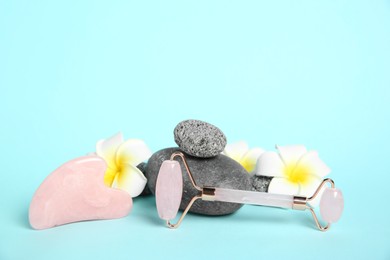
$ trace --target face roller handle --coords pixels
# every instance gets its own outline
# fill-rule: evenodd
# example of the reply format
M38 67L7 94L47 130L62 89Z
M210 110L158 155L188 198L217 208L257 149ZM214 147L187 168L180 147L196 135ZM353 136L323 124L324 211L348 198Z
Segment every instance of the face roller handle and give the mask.
M290 195L275 194L262 192L256 192L250 191L238 190L219 188L215 188L214 197L206 197L202 199L211 200L226 202L238 203L243 204L249 204L266 206L270 206L286 208L292 208L293 204L294 196Z

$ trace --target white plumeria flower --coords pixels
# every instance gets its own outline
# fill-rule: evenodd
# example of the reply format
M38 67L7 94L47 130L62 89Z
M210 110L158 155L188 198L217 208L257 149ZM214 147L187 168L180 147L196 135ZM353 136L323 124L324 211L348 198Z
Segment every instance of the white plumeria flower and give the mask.
M257 164L256 175L274 176L268 188L268 193L273 193L304 196L309 197L313 194L322 181L324 176L330 173L330 169L319 157L317 151L307 151L306 147L301 145L294 145L290 146L275 146L279 153L273 152L264 152L260 157ZM318 204L319 199L312 201L313 205Z
M251 173L255 170L257 161L260 156L260 155L264 153L264 150L260 148L255 148L249 149L249 147L247 143L243 141L240 141L235 143L226 145L226 146L223 153L229 157L233 159L239 163L250 173Z
M96 145L96 154L104 159L107 164L107 169L104 178L104 182L107 186L120 189L128 192L133 197L139 196L143 190L147 182L147 180L141 171L135 166L151 157L152 153L144 142L144 141L137 139L131 139L124 141L122 133L121 132L105 140L98 141Z

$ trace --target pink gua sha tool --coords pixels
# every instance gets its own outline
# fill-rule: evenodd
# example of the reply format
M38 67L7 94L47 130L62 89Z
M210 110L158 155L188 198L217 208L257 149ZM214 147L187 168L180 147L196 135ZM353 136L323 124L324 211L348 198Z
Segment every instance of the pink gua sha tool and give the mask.
M105 162L102 158L95 156L86 156L74 159L62 165L47 177L36 191L31 202L29 212L29 218L31 226L35 229L44 229L68 223L87 220L120 218L128 215L132 207L132 198L127 192L120 190L107 187L103 181L105 172L107 167Z
M324 179L311 198L289 195L267 193L210 187L202 187L197 186L184 156L181 152L174 152L169 160L164 161L160 168L156 185L156 203L159 216L161 219L165 220L169 228L177 228L195 201L199 199L210 201L217 201L278 207L287 208L298 210L310 210L316 224L319 230L324 231L329 230L331 223L337 222L341 216L344 206L342 191L336 188L332 179ZM174 160L175 157L181 157L192 184L194 188L198 190L199 194L193 197L184 211L176 224L169 222L176 217L180 205L183 188L182 172L179 162ZM328 223L324 226L321 225L313 208L313 207L308 203L317 197L319 193L326 183L329 183L331 187L325 187L323 194L320 201L320 211L322 218Z

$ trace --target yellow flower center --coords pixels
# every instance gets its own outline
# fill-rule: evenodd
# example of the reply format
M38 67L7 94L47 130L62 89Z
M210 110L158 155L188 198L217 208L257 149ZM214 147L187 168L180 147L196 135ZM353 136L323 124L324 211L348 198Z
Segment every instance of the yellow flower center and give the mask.
M284 169L284 173L287 180L293 183L299 184L298 183L303 185L308 183L310 180L310 168L305 165L298 164L294 163L289 163Z
M112 185L115 179L119 177L124 169L124 165L125 159L124 157L119 157L117 162L115 159L110 161L109 167L107 169L104 177L104 181L107 186L112 187ZM115 158L114 155L113 158Z
M117 169L113 169L109 167L108 167L104 176L104 183L109 187L111 187L114 180L118 172L117 173Z
M253 171L255 167L255 163L254 163L249 160L243 160L241 161L240 162L240 163L249 173Z

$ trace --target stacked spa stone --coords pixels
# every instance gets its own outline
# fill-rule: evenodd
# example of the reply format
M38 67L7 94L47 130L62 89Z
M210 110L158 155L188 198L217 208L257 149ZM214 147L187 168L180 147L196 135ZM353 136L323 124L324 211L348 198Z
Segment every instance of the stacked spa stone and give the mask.
M154 153L143 170L148 181L147 185L150 192L154 194L158 173L161 165L164 160L169 160L172 153L180 151L185 154L187 162L197 185L201 187L207 186L243 190L252 190L252 181L250 176L246 170L238 163L234 160L222 154L227 142L224 134L220 129L215 126L205 122L197 120L187 120L179 123L174 130L174 135L175 141L179 147L171 148L167 148ZM232 213L239 209L242 205L241 204L211 201L207 201L197 200L191 208L189 212L208 215L223 215ZM180 162L183 175L183 194L180 209L184 210L190 201L198 192L191 183L183 163L181 159L174 159Z

